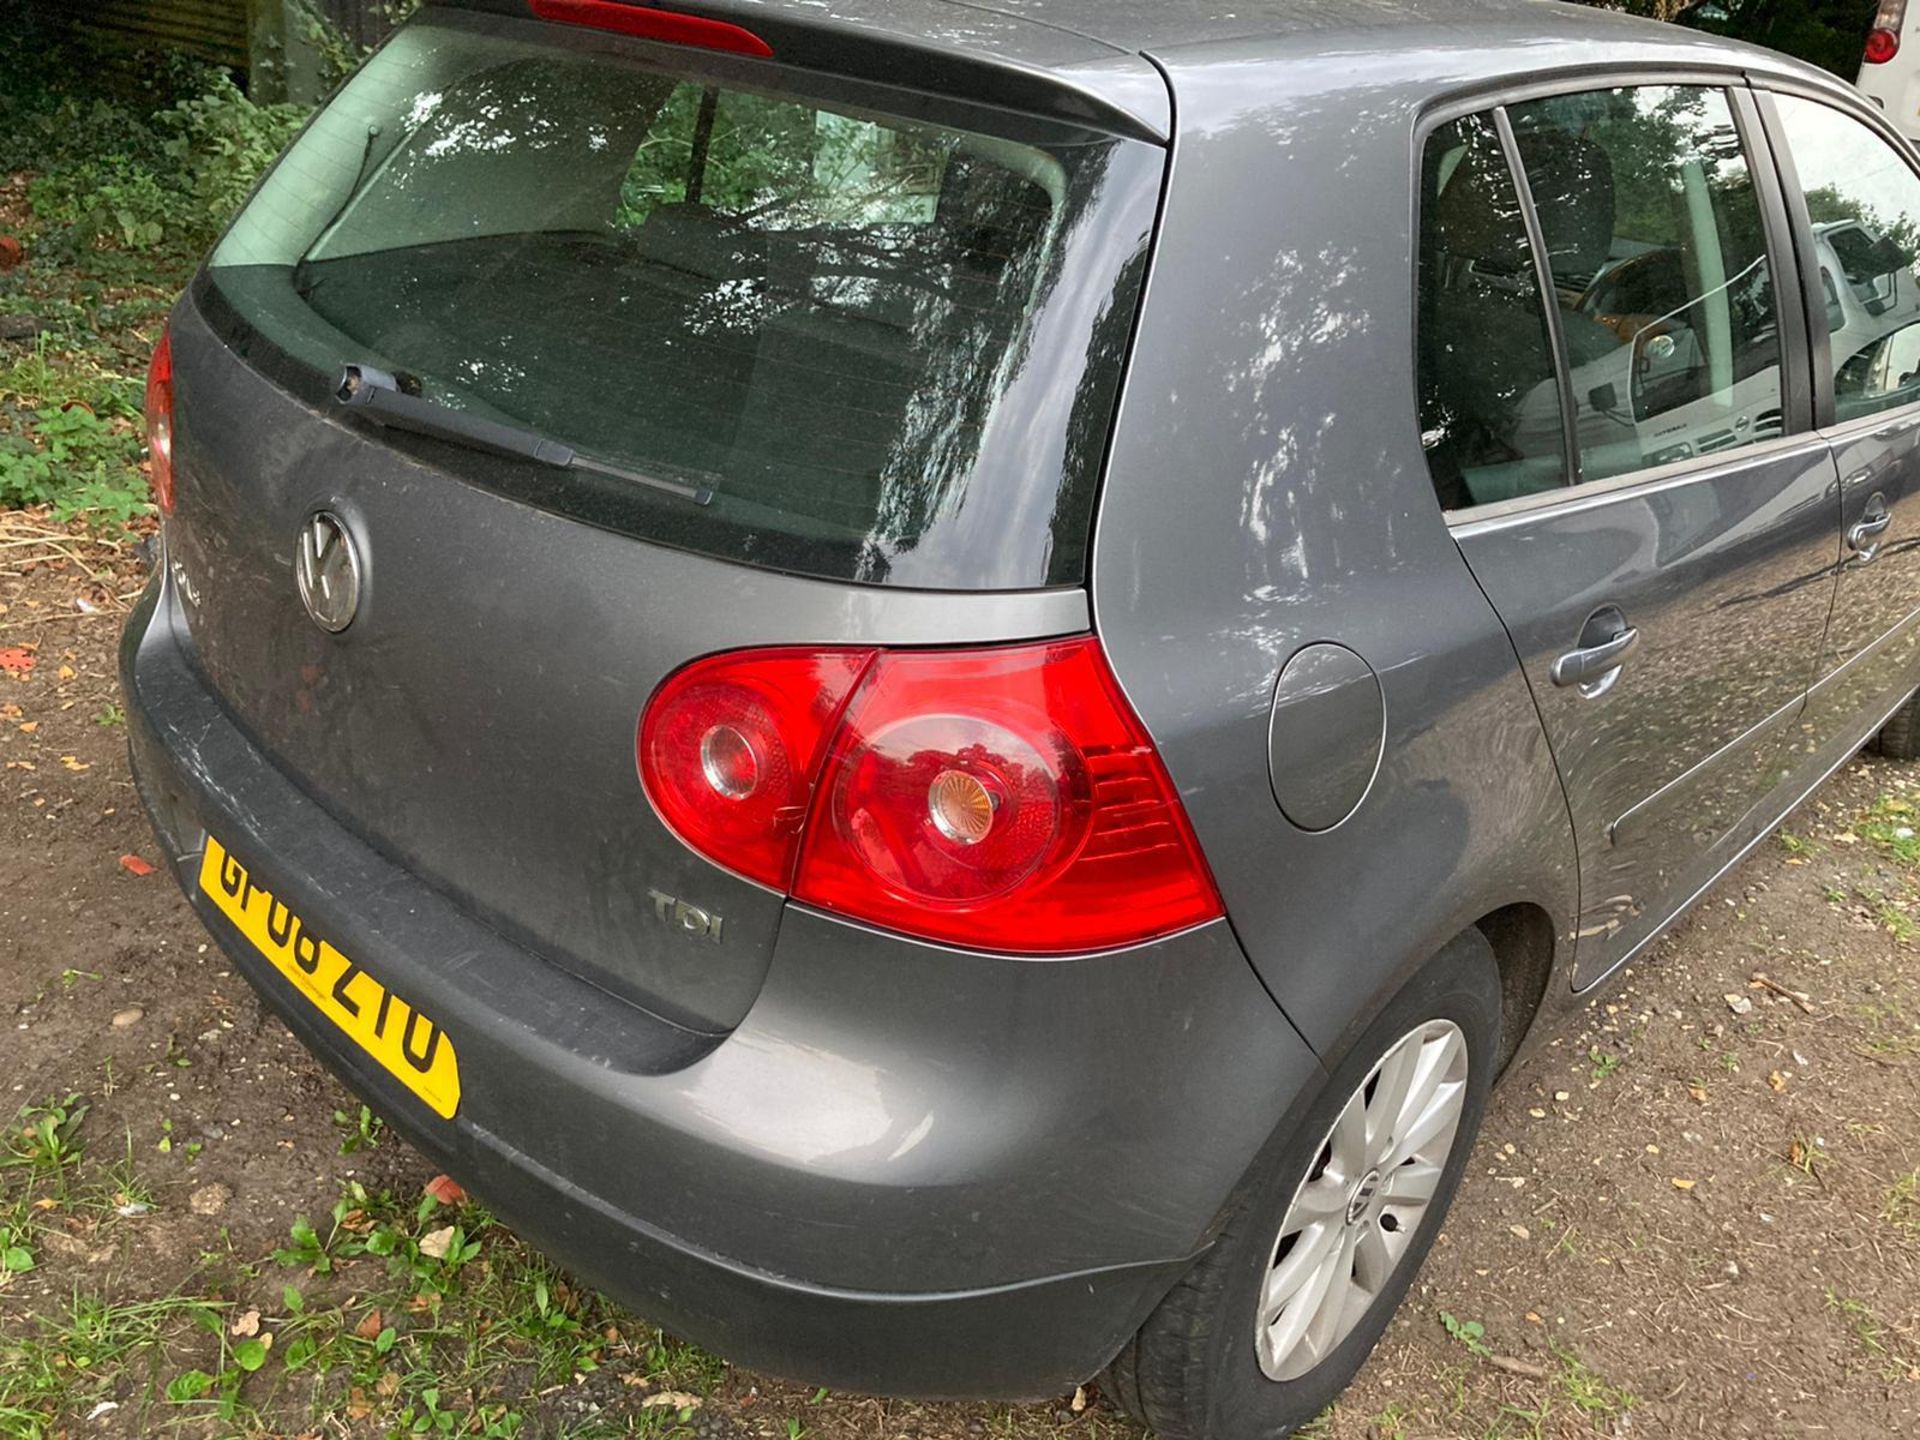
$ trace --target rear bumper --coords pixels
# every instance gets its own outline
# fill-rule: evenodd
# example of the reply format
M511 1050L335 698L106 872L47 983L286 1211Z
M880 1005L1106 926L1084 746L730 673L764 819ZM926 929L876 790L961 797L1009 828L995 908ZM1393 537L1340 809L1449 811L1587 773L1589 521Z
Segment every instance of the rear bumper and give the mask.
M343 1080L534 1244L649 1318L733 1360L771 1373L850 1389L953 1398L1057 1394L1104 1365L1190 1261L1251 1158L1320 1083L1318 1064L1258 984L1224 923L1122 954L1079 961L1017 962L911 944L794 909L783 925L766 985L745 1021L726 1038L685 1030L614 998L506 941L322 810L239 729L199 676L171 589L156 581L129 624L120 656L136 781L179 880L208 928L267 1003ZM437 1119L298 994L195 885L207 831L371 975L430 1014L458 1044L463 1097L452 1121Z

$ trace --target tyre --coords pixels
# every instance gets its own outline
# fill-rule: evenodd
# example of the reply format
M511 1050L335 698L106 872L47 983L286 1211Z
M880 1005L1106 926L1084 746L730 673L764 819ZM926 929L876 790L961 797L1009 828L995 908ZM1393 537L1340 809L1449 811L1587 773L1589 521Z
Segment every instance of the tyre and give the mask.
M1107 1371L1103 1389L1166 1440L1277 1440L1316 1416L1347 1386L1384 1331L1431 1246L1457 1188L1481 1122L1499 1054L1503 995L1491 948L1476 930L1447 945L1378 1017L1342 1060L1301 1124L1256 1164L1213 1244L1154 1311Z
M1911 760L1920 757L1920 692L1906 700L1885 723L1877 735L1873 747L1880 754L1890 759Z

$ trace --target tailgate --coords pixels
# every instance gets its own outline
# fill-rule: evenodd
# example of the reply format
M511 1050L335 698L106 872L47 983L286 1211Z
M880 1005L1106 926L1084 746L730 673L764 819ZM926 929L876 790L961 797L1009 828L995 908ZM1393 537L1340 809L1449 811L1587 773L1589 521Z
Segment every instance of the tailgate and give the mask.
M244 728L320 804L369 843L529 949L681 1025L716 1031L735 1025L757 994L781 917L781 896L703 861L662 826L635 775L635 726L658 681L692 657L738 646L792 642L916 644L1022 638L1085 629L1086 599L1079 590L945 596L803 580L653 546L498 496L328 418L265 381L183 305L174 320L179 498L166 530L169 563L201 669ZM343 516L360 546L364 583L358 612L347 631L329 635L308 617L294 581L294 551L301 522L318 506ZM673 923L658 897L679 899L724 919L718 942Z
M427 6L338 92L250 199L174 320L176 506L166 544L200 668L250 736L344 826L521 945L681 1025L718 1033L736 1024L757 994L782 914L782 895L700 859L657 818L636 776L636 724L659 682L698 656L753 645L981 644L1085 630L1085 551L1166 158L1131 105L1166 96L1145 62L1051 28L928 5L821 19L806 5L766 7L765 36L729 53L646 38L653 10L571 6L601 27L536 23L521 6ZM322 511L349 537L360 567L357 607L337 625L296 588L296 549ZM335 403L344 366L362 367L435 420L423 429Z

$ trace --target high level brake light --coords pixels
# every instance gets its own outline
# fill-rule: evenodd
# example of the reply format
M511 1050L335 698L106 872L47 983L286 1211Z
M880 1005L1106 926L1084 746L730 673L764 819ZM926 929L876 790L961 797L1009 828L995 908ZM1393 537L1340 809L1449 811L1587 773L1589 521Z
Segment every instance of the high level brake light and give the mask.
M156 503L163 514L171 514L175 504L173 458L174 379L170 331L164 330L150 361L145 393L145 418L150 461L150 481Z
M1896 57L1899 51L1907 4L1907 0L1881 0L1866 42L1864 55L1865 63L1876 65L1888 63Z
M708 657L669 677L646 708L638 736L640 776L657 811L684 841L714 862L831 912L918 937L1012 953L1069 953L1139 943L1218 917L1221 901L1170 780L1092 638L962 651L760 650Z
M530 10L539 19L584 26L651 40L765 58L773 56L772 47L758 35L736 24L615 0L528 0Z

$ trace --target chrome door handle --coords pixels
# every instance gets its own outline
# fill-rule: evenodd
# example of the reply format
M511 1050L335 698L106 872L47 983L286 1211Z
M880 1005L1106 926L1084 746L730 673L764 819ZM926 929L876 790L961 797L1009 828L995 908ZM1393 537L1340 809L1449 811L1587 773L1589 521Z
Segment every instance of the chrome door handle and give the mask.
M1550 669L1550 678L1555 687L1591 686L1617 670L1639 642L1638 628L1629 627L1607 640L1597 644L1572 650L1554 660Z
M1846 532L1846 544L1855 553L1859 563L1869 563L1875 558L1880 547L1874 540L1891 526L1892 517L1882 496L1876 494L1869 499L1863 517Z

